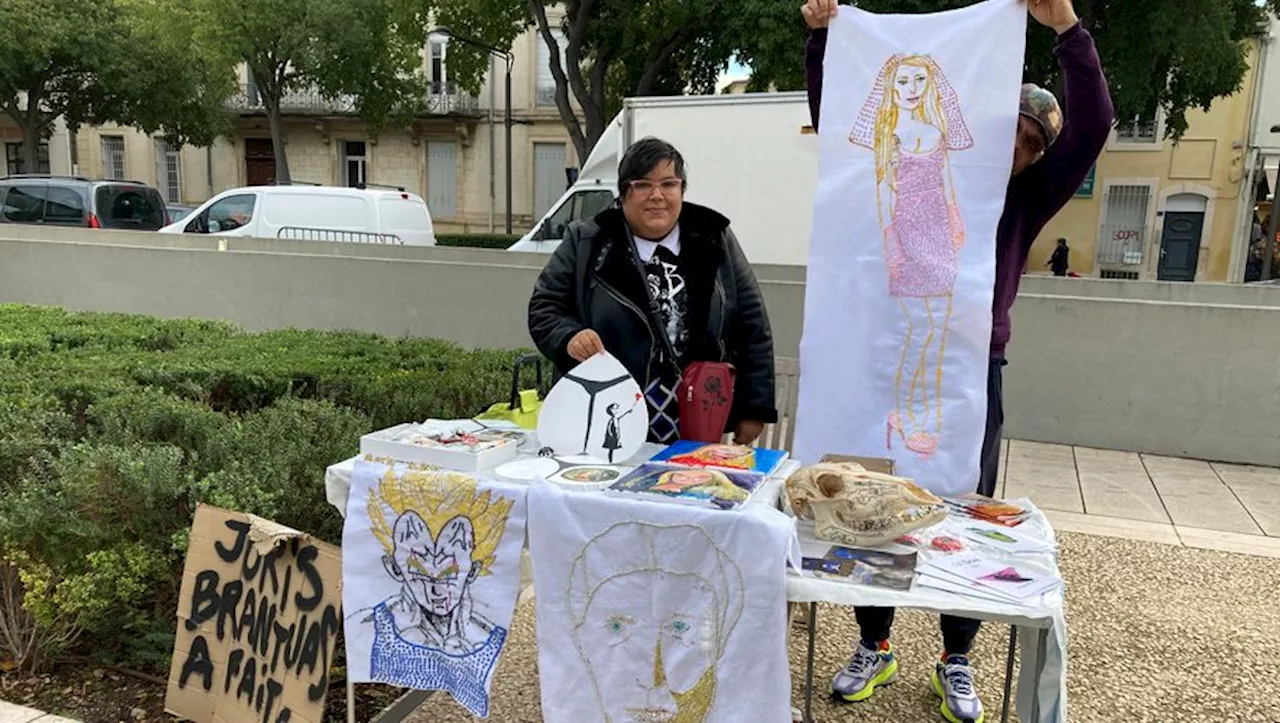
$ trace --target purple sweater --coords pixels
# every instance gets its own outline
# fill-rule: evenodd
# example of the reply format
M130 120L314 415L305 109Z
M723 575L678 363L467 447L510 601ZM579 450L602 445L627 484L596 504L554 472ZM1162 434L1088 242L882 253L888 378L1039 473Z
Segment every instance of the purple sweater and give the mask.
M1011 334L1010 309L1015 299L1030 248L1045 225L1073 196L1106 143L1114 118L1114 109L1093 38L1082 26L1078 25L1059 36L1055 53L1064 76L1064 128L1057 140L1041 160L1010 181L996 239L997 260L993 304L993 330L990 351L993 358L1003 359ZM811 31L806 48L806 77L812 121L815 130L818 125L827 29Z

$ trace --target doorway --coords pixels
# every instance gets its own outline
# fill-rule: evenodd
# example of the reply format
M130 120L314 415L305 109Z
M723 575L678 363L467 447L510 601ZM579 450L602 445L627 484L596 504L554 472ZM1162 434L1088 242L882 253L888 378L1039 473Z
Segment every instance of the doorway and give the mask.
M1180 194L1170 197L1166 203L1158 269L1158 281L1195 282L1196 274L1204 229L1207 201L1206 197L1196 194Z
M275 182L275 163L274 152L271 139L251 138L245 138L246 186L269 185Z

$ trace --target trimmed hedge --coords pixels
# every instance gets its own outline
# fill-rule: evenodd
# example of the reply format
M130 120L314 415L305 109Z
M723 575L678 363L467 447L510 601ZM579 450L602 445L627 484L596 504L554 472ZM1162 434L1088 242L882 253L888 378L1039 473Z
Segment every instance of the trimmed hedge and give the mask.
M395 339L360 333L287 330L253 334L223 323L0 305L0 551L24 587L24 611L0 610L0 614L31 616L44 640L40 653L53 656L69 646L103 661L163 672L168 666L186 536L197 503L204 502L264 516L339 544L342 518L324 499L324 468L357 452L360 434L409 420L472 416L507 396L515 351L469 350L434 339ZM0 641L0 660L19 658Z
M484 248L485 249L506 249L520 239L521 235L495 234L448 234L444 235L437 235L436 240L439 246Z

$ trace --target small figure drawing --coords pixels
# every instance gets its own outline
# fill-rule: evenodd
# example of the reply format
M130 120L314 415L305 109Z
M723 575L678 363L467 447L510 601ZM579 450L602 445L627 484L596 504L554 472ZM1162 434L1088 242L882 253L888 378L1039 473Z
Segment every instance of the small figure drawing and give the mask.
M745 587L740 567L705 531L694 525L657 525L627 521L608 528L587 542L574 559L566 585L571 639L580 660L602 723L678 722L703 723L713 714L719 691L718 670L743 611ZM637 588L648 592L637 597ZM732 697L732 685L725 692Z
M372 531L386 553L381 560L388 576L400 587L397 592L371 609L360 610L352 615L371 629L370 676L378 682L424 690L448 690L457 701L477 716L486 717L489 705L487 683L509 632L477 611L471 590L477 579L491 571L513 501L492 497L488 491L478 495L475 479L457 472L409 472L400 477L391 469L371 491L367 507Z
M629 374L625 374L619 377L609 380L589 380L570 374L565 374L564 377L580 385L589 396L584 442L581 454L586 455L590 441L594 417L594 407L596 398L599 393L624 382L631 378Z
M619 414L620 404L612 403L605 409L608 417L603 446L607 451L609 463L613 465L615 452L622 447L620 428L619 424L621 420L633 412L640 398L625 412Z
M967 237L951 171L950 153L973 147L973 139L963 120L958 96L935 61L927 54L898 54L887 59L849 137L851 143L874 151L877 201L884 255L888 270L888 291L900 304L907 325L895 378L895 404L886 421L886 447L891 449L895 434L923 459L936 453L943 427L941 396L944 358L960 251Z

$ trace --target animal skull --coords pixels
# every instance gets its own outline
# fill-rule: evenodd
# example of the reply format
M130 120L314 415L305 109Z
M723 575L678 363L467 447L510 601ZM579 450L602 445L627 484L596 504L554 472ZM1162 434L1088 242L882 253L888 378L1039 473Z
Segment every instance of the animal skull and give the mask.
M911 531L939 523L947 516L946 507L942 501L907 479L871 472L856 463L843 462L817 464L797 470L786 482L788 500L794 514L801 518L815 521L815 535L820 539L855 546L872 546L890 542Z

